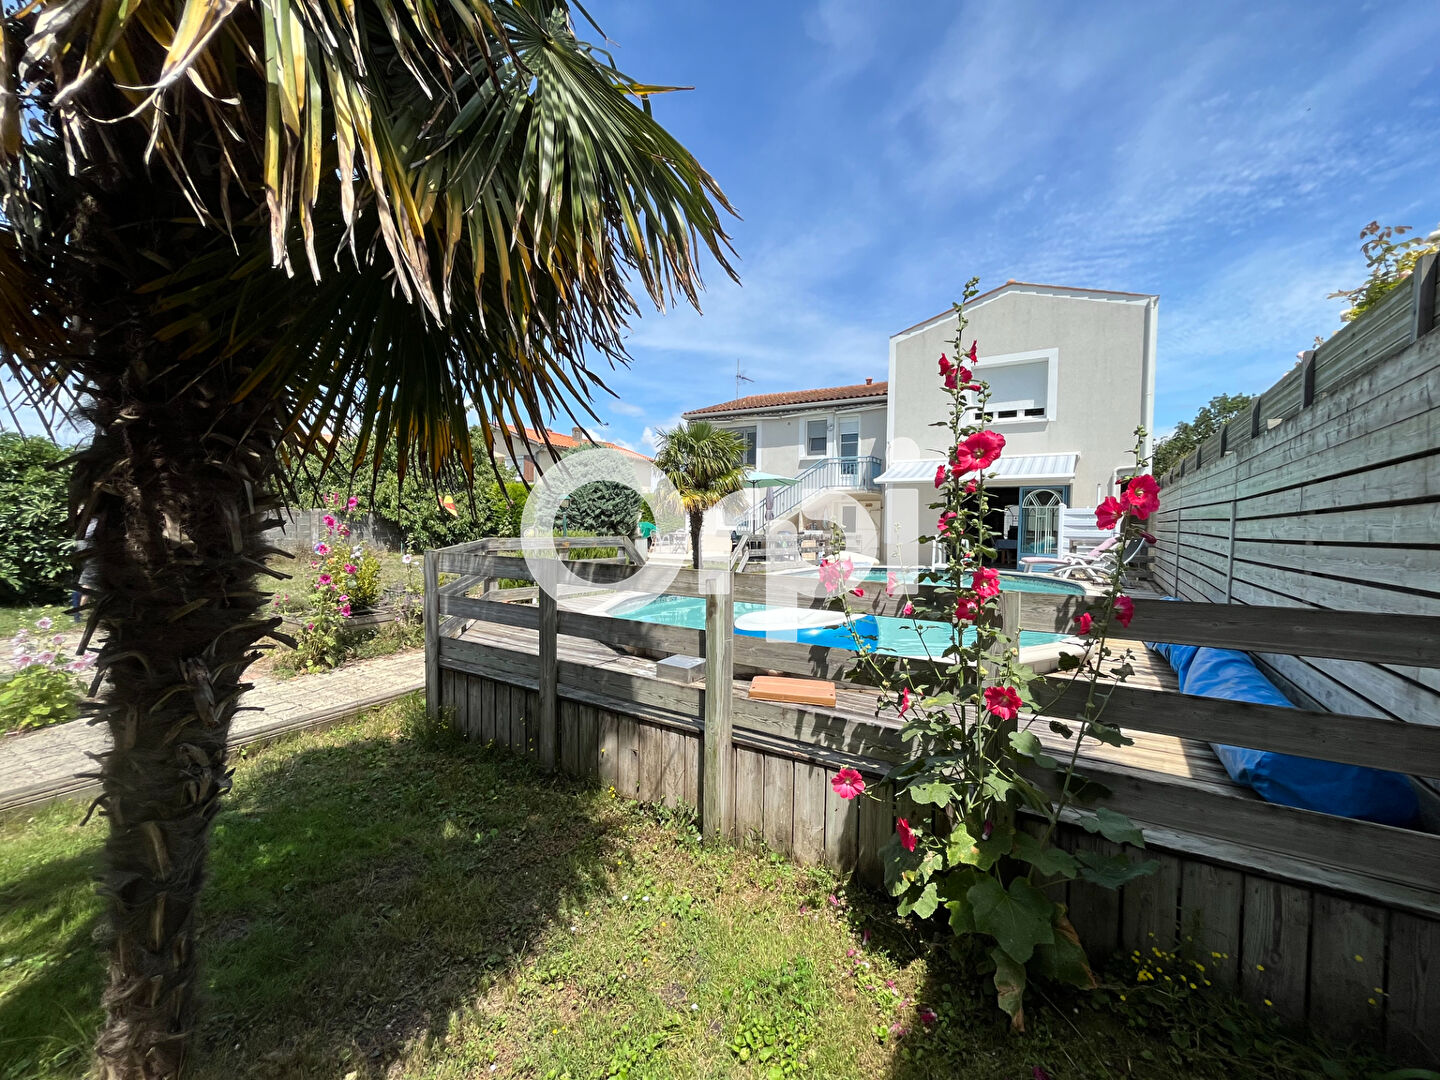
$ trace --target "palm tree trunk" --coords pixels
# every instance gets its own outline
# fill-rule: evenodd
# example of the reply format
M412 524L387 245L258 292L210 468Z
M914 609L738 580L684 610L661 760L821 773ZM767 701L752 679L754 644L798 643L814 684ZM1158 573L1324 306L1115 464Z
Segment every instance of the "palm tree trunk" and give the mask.
M688 515L692 546L692 564L694 569L698 570L702 568L702 536L704 512L699 510L688 510Z
M99 1074L107 1080L169 1080L184 1064L194 1010L196 979L195 908L206 865L211 825L228 785L226 739L258 641L279 621L264 619L254 577L267 552L259 539L274 503L265 495L275 462L275 434L266 403L230 405L225 378L191 380L195 367L156 375L149 343L122 360L91 358L88 416L94 426L94 441L77 461L71 494L80 536L93 524L85 551L89 629L102 644L97 669L105 678L97 699L88 707L107 723L113 744L100 763L103 793L97 802L109 823L100 886L108 907L109 969L104 1001L106 1020L96 1044Z

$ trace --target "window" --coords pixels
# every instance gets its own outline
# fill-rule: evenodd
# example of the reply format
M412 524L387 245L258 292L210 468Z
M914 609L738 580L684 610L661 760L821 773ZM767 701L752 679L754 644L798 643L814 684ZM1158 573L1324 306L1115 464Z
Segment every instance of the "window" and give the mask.
M1023 359L992 365L982 364L978 375L990 384L991 394L987 419L1006 421L1044 420L1054 418L1050 399L1051 365L1047 358Z
M741 440L745 446L743 461L744 465L753 468L757 466L757 430L754 426L746 428L732 429Z
M854 533L857 528L857 508L852 505L846 505L841 508L842 529L848 533Z
M806 455L812 457L825 457L828 449L828 421L824 419L808 421L806 427Z

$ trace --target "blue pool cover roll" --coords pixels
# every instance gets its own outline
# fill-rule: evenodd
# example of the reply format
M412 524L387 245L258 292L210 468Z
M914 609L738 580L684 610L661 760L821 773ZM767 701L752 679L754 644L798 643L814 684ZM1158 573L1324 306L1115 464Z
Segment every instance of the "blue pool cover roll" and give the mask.
M1218 744L1210 744L1231 777L1239 783L1249 786L1265 799L1278 804L1398 826L1410 825L1419 814L1418 798L1407 778L1397 773L1303 757ZM1181 692L1192 695L1294 708L1291 702L1260 672L1249 655L1238 651L1173 644L1147 643L1149 648L1165 657L1177 674Z

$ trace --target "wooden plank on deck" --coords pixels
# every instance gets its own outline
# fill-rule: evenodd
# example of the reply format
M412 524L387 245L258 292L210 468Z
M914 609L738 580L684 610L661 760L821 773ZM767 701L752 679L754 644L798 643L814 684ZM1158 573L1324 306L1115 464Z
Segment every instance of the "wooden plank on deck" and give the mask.
M1312 896L1310 891L1248 874L1246 880L1240 973L1241 994L1263 1012L1272 1011L1295 1024L1303 1021L1306 1011Z

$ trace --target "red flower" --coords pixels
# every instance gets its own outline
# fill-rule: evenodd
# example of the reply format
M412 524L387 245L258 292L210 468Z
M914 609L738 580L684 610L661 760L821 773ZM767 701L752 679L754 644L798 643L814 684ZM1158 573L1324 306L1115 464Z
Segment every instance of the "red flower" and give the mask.
M978 354L978 338L972 342L968 355L969 360L973 364L977 362Z
M972 588L977 596L983 598L993 597L1000 593L999 578L998 572L992 568L983 567L974 571Z
M1125 512L1125 507L1113 496L1108 496L1096 507L1096 519L1097 527L1103 530L1113 530L1118 522Z
M942 535L949 531L952 526L955 522L958 516L954 511L946 511L940 517L937 522L937 532Z
M1132 478L1127 485L1121 497L1122 504L1134 515L1137 520L1144 521L1159 508L1158 483L1151 474L1143 474Z
M914 606L912 602L907 601L902 609L901 614L906 617L914 616Z
M957 377L962 384L965 384L964 389L979 389L973 383L973 372L968 368L963 365L958 365L955 370Z
M937 1014L931 1009L927 1007L922 1007L917 1010L917 1015L922 1024L927 1028L934 1025L937 1019Z
M1093 619L1090 613L1085 612L1076 617L1074 621L1076 622L1079 635L1087 635L1091 633Z
M978 469L988 468L998 459L1005 445L1005 437L998 432L988 429L973 433L961 444L976 460Z
M903 716L910 706L911 702L911 689L907 686L902 689L902 693L898 710L898 714Z
M1148 532L1140 531L1138 535L1153 546L1159 543L1155 536Z
M906 818L899 818L896 822L896 829L900 839L901 846L908 852L914 852L917 845L917 835L910 826Z
M953 370L953 365L946 355L942 353L939 358L939 374L944 375L948 374Z
M956 371L952 370L944 375L944 385L946 389L955 390L958 383L958 376Z
M865 791L866 785L862 776L854 768L844 767L832 779L831 784L833 792L843 799L848 800L856 797Z
M937 471L935 477L935 487L940 488L943 484L945 480L947 472L947 466L942 464L937 467Z
M1116 618L1120 623L1122 627L1128 628L1134 615L1134 605L1132 599L1124 595L1120 595L1115 598L1113 610Z
M1011 720L1017 716L1022 704L1020 696L1014 688L1008 687L991 686L986 688L984 692L984 700L987 709L1000 720Z
M864 589L858 587L850 590L853 596L860 597L864 597Z
M967 448L962 445L956 447L952 452L950 470L957 477L976 471L981 466Z
M978 483L975 479L965 483L964 490L966 494L973 494L978 488Z
M978 615L979 605L975 599L969 598L961 598L957 603L954 613L954 617L958 622L974 621Z

